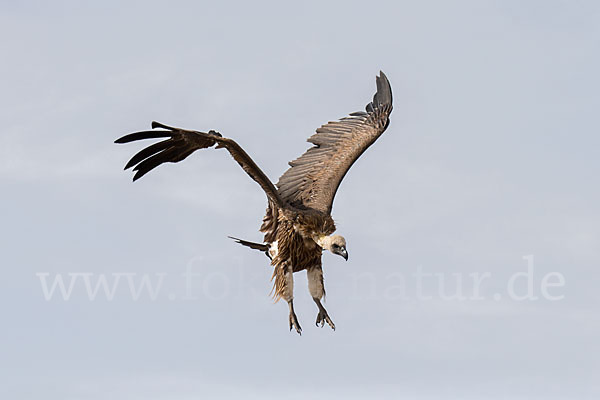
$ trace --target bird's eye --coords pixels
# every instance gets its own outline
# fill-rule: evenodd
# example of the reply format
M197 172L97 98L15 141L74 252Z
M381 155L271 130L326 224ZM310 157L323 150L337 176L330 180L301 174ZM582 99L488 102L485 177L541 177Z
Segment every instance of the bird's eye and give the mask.
M332 247L335 249L338 249L339 247L339 245L335 244L334 243Z

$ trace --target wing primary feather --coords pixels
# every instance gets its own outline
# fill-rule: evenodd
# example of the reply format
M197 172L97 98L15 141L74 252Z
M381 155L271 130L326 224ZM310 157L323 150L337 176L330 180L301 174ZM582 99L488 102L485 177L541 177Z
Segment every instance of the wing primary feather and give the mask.
M385 74L381 70L376 79L377 90L372 99L365 107L366 112L360 111L354 112L338 121L332 121L318 128L315 134L306 140L314 145L297 159L290 162L290 167L280 178L276 187L243 149L233 140L222 136L216 131L203 132L184 130L153 121L152 128L158 130L135 132L117 139L114 143L126 143L145 139L170 138L145 148L134 155L126 165L125 170L134 167L135 174L133 180L137 180L162 163L181 161L198 149L208 148L217 144L217 148L225 148L246 173L261 186L272 204L280 208L288 206L306 207L330 214L335 194L341 181L348 170L360 156L388 128L393 98L390 84Z
M130 168L149 157L165 149L171 145L168 140L166 140L154 144L148 147L143 149L132 157L131 159L124 168L126 170Z
M349 169L367 148L372 145L386 129L389 123L389 116L392 110L392 96L391 87L387 78L382 71L376 78L376 91L371 100L365 107L366 111L356 111L337 121L331 121L317 129L307 140L314 145L298 158L289 163L290 167L280 178L277 184L279 194L286 203L309 208L323 212L330 213L335 195L340 184Z
M133 182L137 180L161 164L170 161L170 157L176 154L177 150L176 148L169 148L154 155L138 164L134 169L134 171L137 171L133 178Z
M171 137L173 132L165 131L140 131L142 132L137 132L126 135L116 140L115 139L115 143L120 144L128 143L134 141L145 139L150 139Z
M142 139L161 138L170 138L152 145L134 155L132 159L127 163L125 169L133 167L134 174L133 181L137 180L153 169L165 162L177 162L184 159L197 150L211 147L217 144L217 148L225 148L234 159L251 178L260 185L271 202L281 208L285 206L274 185L252 159L234 140L224 137L216 131L202 132L177 128L153 121L152 128L159 128L165 130L145 131L132 133L117 139L115 143L126 143Z

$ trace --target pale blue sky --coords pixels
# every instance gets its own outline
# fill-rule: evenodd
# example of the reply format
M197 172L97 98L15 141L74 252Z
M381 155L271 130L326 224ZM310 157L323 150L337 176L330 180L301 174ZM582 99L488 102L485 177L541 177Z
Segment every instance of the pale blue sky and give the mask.
M8 399L79 399L328 398L436 399L596 399L600 394L600 321L597 283L600 277L599 149L600 67L600 4L591 1L313 2L205 2L5 2L0 2L0 108L1 262L0 397ZM224 152L199 152L181 164L162 166L134 184L122 167L141 145L114 146L113 140L126 133L148 128L151 120L201 130L215 129L237 140L274 181L309 144L304 141L319 125L363 108L374 92L374 78L380 69L388 75L394 91L394 111L388 132L354 165L337 194L334 210L339 232L348 239L350 261L325 254L326 305L338 331L314 328L316 309L307 292L305 273L296 277L296 309L305 334L301 337L287 331L287 306L270 301L270 268L264 256L233 244L227 234L260 241L258 230L266 204L264 194ZM45 299L37 273L95 273L167 274L157 299L131 300L124 282L112 301L87 299L82 285L75 289L69 301ZM452 273L492 275L481 287L484 300L442 300L432 282L424 285L432 300L419 299L411 275L418 271L446 274L452 286ZM534 255L536 295L545 274L558 271L565 279L561 301L515 301L504 296L509 277L526 270L526 255ZM184 300L183 274L188 267L201 276L193 278L195 300ZM400 274L405 280L405 297L395 296Z

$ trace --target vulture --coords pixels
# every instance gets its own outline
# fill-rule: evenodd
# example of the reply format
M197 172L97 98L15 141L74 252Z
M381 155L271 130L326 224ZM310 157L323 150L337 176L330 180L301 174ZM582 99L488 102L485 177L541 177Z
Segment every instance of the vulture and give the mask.
M294 279L293 273L306 270L309 291L318 309L315 325L323 327L326 322L335 331L335 325L321 302L325 294L321 257L324 249L349 260L345 237L333 234L336 228L331 215L333 200L339 185L349 169L365 150L379 138L389 125L389 117L392 110L392 93L390 84L384 73L380 72L376 79L376 93L363 111L354 112L340 119L321 126L308 140L313 146L298 158L289 163L289 168L274 185L265 174L237 142L213 130L206 132L178 128L152 121L152 130L132 133L117 139L114 143L127 143L144 139L165 139L149 146L135 154L126 165L125 169L133 168L135 181L163 163L182 161L197 150L213 147L217 149L224 148L250 177L259 184L267 196L268 204L260 229L264 236L263 242L259 243L233 238L237 243L266 253L273 268L273 296L276 302L282 298L289 304L289 328L300 334L302 330L294 311L293 298Z

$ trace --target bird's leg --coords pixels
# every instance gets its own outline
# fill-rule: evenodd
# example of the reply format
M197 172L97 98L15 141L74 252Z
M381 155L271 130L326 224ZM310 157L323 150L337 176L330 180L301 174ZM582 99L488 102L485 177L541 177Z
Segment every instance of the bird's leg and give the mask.
M287 270L285 273L285 282L283 292L283 298L287 301L289 308L289 322L290 332L293 327L300 336L302 330L301 328L296 315L294 311L293 302L293 288L294 284L293 279L293 269L291 266L287 266Z
M308 269L307 273L309 289L311 295L319 310L316 321L316 325L323 327L326 322L335 331L335 325L329 316L326 310L321 303L321 299L325 294L322 269L320 265Z
M313 298L319 309L319 313L318 313L316 321L316 325L319 326L323 327L325 322L334 330L335 330L335 325L329 316L326 309L325 309L321 303L320 299L317 298Z
M301 328L296 315L294 311L293 303L293 299L288 301L289 311L289 325L290 331L294 328L298 334L302 335L301 334L302 329Z

